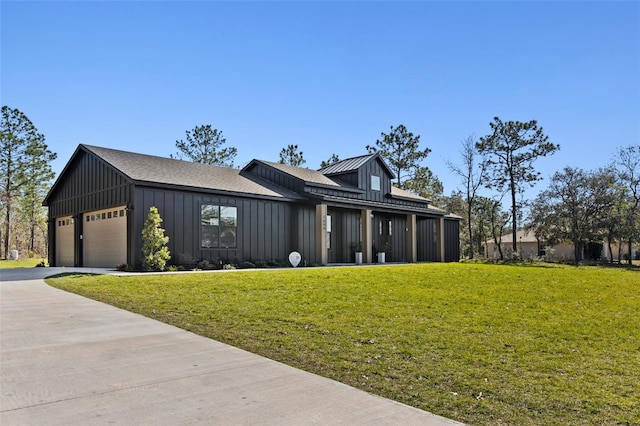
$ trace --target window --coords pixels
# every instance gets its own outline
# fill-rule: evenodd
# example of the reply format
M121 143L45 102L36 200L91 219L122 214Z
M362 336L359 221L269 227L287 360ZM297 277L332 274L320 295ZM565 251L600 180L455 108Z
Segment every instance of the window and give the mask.
M223 206L208 204L201 204L201 248L235 248L237 245L236 233L237 235L237 207Z
M371 178L371 190L376 191L380 191L381 187L380 178L380 176L372 175Z
M331 249L331 242L332 222L332 218L329 214L326 217L326 239L327 249Z

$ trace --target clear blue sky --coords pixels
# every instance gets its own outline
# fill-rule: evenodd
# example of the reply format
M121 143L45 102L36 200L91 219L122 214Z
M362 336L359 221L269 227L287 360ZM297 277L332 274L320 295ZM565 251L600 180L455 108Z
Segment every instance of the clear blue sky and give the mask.
M307 167L316 168L334 152L342 158L364 154L366 144L371 144L393 125L404 124L433 151L425 162L444 183L447 195L460 183L443 164L446 159L457 161L461 141L470 135L485 136L495 115L504 120L537 120L553 142L561 144L561 151L536 163L545 177L567 165L591 169L608 164L616 147L640 143L640 2L195 2L33 2L1 1L1 102L27 114L59 157L53 168L59 173L79 143L165 156L176 152L175 142L196 125L209 124L223 131L228 145L238 148L237 166L254 159L277 160L281 148L296 143L304 153Z

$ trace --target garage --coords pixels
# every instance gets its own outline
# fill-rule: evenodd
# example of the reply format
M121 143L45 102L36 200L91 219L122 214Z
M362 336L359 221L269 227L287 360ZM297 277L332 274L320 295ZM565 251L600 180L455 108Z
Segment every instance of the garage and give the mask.
M56 243L55 248L56 266L66 266L71 267L75 266L74 257L74 222L71 216L66 216L64 217L59 217L55 219L56 233Z
M83 266L88 267L115 267L119 265L127 263L127 224L125 206L111 209L90 212L83 215Z

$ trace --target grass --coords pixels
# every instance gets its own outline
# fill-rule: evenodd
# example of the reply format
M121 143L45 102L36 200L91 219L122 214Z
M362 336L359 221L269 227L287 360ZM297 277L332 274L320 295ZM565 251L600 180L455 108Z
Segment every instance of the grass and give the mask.
M639 384L640 370L640 272L636 270L595 267L490 265L482 264L421 264L377 267L315 268L291 270L125 277L103 276L68 276L47 280L51 285L112 304L342 382L453 419L474 424L640 424Z
M42 262L47 262L47 260L38 258L39 259L35 259L21 260L0 260L0 269L19 268L31 268Z

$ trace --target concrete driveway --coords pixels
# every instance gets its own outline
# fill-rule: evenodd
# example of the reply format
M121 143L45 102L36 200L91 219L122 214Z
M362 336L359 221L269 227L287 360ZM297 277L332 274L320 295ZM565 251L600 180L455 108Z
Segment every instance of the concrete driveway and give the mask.
M0 295L0 376L1 382L0 425L199 425L453 425L458 423L285 365L141 316L47 286L41 277L62 272L54 268L34 268L1 272ZM79 269L80 271L97 273L105 271ZM72 268L60 268L65 272L71 272Z

